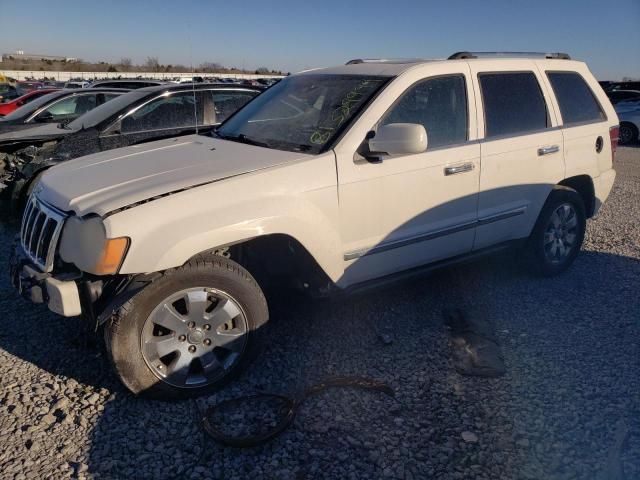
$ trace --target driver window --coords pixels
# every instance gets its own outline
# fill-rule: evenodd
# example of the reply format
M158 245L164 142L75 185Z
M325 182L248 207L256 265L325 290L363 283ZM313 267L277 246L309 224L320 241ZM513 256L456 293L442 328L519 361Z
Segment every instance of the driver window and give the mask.
M96 107L96 94L88 94L86 95L76 95L68 97L50 106L38 114L35 118L36 121L55 122L61 120L72 120L86 113Z
M467 140L468 121L467 116L467 100L465 80L464 75L452 75L433 78L421 82L409 88L400 99L383 118L379 125L385 125L393 123L411 123L422 124L427 132L428 138L428 150L435 148L462 143Z
M124 118L121 123L121 129L122 133L128 133L152 130L171 129L185 127L194 126L197 116L197 121L201 126L203 117L202 98L201 92L196 92L195 97L198 103L197 108L194 99L194 93L190 91L186 92L181 92L158 98L148 103L140 108L130 115Z

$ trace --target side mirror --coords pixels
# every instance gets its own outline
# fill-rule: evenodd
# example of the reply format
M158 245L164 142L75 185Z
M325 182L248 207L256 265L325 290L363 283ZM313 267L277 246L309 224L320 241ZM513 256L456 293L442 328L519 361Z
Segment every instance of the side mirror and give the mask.
M43 112L34 119L37 123L45 123L52 122L53 120L53 114L47 111L46 111L44 112Z
M372 153L385 153L391 155L407 155L425 152L428 144L427 133L423 125L410 123L394 123L379 127L374 137L369 140L369 148Z

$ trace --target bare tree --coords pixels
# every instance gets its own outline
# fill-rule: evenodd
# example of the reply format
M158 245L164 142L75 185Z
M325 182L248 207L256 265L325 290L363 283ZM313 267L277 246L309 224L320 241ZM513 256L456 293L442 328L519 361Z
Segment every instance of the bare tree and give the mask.
M121 58L119 63L122 68L123 71L129 71L132 65L132 61L131 58L127 57L122 57L124 58Z
M145 63L145 65L150 71L154 72L158 72L160 69L160 65L159 61L157 57L147 57L147 59Z
M221 64L214 62L204 62L200 64L199 68L202 72L209 73L214 73L223 69L223 67Z
M266 74L270 73L270 70L266 67L260 67L255 70L256 75L257 74Z

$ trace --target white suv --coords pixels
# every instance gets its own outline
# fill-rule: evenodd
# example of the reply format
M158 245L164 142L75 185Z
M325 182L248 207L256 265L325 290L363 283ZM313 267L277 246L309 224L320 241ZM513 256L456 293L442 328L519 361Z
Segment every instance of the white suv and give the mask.
M214 134L184 136L95 154L57 165L44 175L27 204L13 266L14 283L25 296L64 316L81 316L104 327L105 340L118 375L131 391L163 398L198 394L223 384L239 372L256 351L269 315L262 288L270 282L282 285L284 281L317 295L369 286L509 246L519 246L529 266L538 274L555 275L568 268L580 251L586 219L595 215L612 188L615 176L612 164L618 136L618 119L608 99L584 63L570 60L563 54L493 57L463 53L438 61L352 61L343 66L308 71L288 77L260 95L224 123Z

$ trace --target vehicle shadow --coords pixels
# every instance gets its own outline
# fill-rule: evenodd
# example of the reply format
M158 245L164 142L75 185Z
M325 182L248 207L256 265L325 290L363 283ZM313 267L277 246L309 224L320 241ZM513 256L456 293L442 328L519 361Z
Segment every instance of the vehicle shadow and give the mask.
M339 301L312 301L291 297L274 300L266 350L244 375L220 392L203 399L171 403L135 398L118 385L108 384L117 397L109 402L92 432L89 471L103 478L228 478L226 471L242 472L243 478L340 478L345 463L353 469L354 478L381 478L386 467L413 479L479 464L514 479L527 472L535 478L554 478L553 469L559 476L579 470L572 463L551 467L544 461L566 455L584 462L583 468L592 471L604 463L611 433L600 428L609 425L613 414L633 421L633 399L640 386L634 376L638 366L637 330L640 301L633 287L640 279L640 260L586 250L568 273L553 279L530 278L518 270L511 256L505 254L435 273L429 277ZM202 432L198 419L207 405L259 391L293 394L329 376L350 374L374 378L388 383L397 392L395 401L380 394L346 389L331 391L305 402L292 426L270 444L245 450L220 446ZM455 373L450 357L447 331L443 324L442 309L455 305L476 316L486 316L495 327L505 355L507 375L496 379L463 377ZM462 430L480 434L483 447L459 441ZM595 390L582 389L576 370L588 372ZM610 282L614 297L596 293L598 282ZM526 440L537 446L536 458L517 444ZM550 406L539 406L540 395L563 400ZM568 424L585 429L580 439L563 428ZM576 423L575 408L591 413ZM387 334L390 344L380 341L379 334ZM452 297L451 292L461 291L466 295Z

